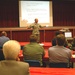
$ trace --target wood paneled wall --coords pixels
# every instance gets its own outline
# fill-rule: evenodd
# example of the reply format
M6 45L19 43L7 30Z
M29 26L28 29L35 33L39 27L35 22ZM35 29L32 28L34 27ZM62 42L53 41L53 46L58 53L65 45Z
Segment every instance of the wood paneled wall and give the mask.
M20 42L29 42L29 37L32 33L32 29L20 28L0 28L0 33L2 31L6 31L8 35L9 38L15 40L19 41ZM55 31L59 30L65 27L51 27L49 28L44 28L40 29L40 42L50 42L54 36L55 35ZM73 37L75 36L75 27L69 27L69 28L72 33Z

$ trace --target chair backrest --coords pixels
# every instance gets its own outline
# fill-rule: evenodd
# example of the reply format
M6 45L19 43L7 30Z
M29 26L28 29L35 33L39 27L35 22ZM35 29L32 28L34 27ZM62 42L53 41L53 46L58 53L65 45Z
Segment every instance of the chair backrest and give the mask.
M2 49L2 46L0 46L0 49Z
M69 67L68 63L49 63L49 67L56 68L69 68Z
M4 50L0 49L0 61L3 60L5 60L4 56L3 51Z
M36 60L25 60L23 61L29 63L29 66L32 67L40 67L40 62Z

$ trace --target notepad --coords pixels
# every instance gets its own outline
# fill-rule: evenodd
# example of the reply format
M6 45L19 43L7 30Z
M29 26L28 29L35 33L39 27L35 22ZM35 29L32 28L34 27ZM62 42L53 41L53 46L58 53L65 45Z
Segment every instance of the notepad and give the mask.
M42 46L44 46L44 44L42 43L38 43Z
M72 36L72 32L65 32L65 38L68 40L73 40Z
M68 38L72 38L72 32L65 32L65 37Z

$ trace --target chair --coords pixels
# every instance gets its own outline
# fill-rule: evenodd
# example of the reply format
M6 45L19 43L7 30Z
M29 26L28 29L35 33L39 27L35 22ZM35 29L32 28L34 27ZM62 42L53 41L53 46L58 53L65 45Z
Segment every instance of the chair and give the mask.
M2 49L2 46L0 46L0 49Z
M5 60L4 56L3 51L4 50L0 49L0 61L3 60Z
M40 62L36 60L25 60L23 61L29 63L29 66L32 67L40 67Z
M69 68L69 64L67 63L49 63L49 67L54 68Z

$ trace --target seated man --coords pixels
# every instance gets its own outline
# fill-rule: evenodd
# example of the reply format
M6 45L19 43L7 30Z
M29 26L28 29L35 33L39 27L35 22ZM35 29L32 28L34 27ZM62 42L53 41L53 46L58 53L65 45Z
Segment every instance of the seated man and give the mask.
M5 59L6 60L0 61L0 74L3 75L29 75L29 64L27 63L21 62L16 60L18 60L18 55L20 51L20 46L19 42L18 42L14 40L9 40L11 41L6 41L8 42L4 43L3 47L3 51Z
M54 38L52 40L52 46L56 46L56 36L60 34L60 31L56 31L55 34Z
M7 33L4 31L1 32L0 43L0 45L1 49L3 45L6 41L11 40L7 37Z
M52 40L52 46L56 46L57 45L56 40L56 36L60 34L63 34L64 36L64 32L56 31L55 34L55 36ZM68 41L66 40L64 44L64 47L67 47L68 45Z
M42 46L37 43L37 36L35 35L31 35L30 38L30 43L24 46L23 50L24 60L38 60L40 62L40 66L44 65L42 63L42 58L43 58L45 54L44 49Z
M56 36L56 41L57 45L49 48L48 52L49 56L49 62L51 63L55 62L53 63L63 63L61 62L65 63L69 63L69 61L71 57L71 50L65 47L64 46L65 40L65 36L62 34L60 34Z
M75 50L75 37L74 35L73 40L71 43L71 49L74 50Z

